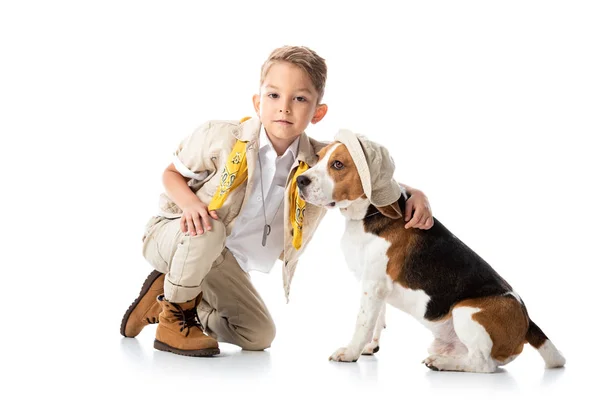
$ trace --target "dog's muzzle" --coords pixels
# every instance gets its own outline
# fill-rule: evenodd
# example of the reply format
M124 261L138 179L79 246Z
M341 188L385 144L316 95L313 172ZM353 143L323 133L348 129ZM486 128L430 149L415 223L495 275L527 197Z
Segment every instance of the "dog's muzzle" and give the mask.
M311 182L310 178L301 175L296 178L296 181L300 197L304 200L306 200L305 191L305 189Z
M301 190L308 186L311 182L310 178L309 178L305 176L301 175L296 178L298 188Z

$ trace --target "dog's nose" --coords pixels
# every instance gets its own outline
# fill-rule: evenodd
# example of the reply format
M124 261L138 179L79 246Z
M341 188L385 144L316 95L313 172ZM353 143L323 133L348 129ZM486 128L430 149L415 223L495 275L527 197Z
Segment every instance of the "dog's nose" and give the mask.
M297 177L297 184L300 189L307 186L311 183L311 180L307 177L302 175Z

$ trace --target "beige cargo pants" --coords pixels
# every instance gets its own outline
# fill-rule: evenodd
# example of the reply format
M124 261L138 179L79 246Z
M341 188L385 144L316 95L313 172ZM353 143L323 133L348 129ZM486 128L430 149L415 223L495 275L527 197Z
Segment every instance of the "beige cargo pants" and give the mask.
M180 229L180 219L168 219L157 217L149 222L143 241L143 254L147 261L157 270L165 274L165 297L169 302L180 303L191 300L202 292L203 296L197 311L206 333L219 341L235 344L247 350L261 350L270 346L275 336L275 326L267 307L251 282L249 274L242 270L233 256L225 246L225 226L219 220L211 220L212 230L198 236L191 236L183 234Z

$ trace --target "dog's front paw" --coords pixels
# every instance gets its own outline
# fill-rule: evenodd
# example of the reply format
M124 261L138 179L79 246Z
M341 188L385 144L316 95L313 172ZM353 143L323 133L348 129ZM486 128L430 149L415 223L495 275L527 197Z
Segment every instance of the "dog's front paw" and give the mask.
M329 359L330 361L347 362L356 362L359 357L360 354L357 352L345 347L339 349L330 356Z
M362 355L373 355L373 354L378 352L380 348L379 346L379 342L374 340L375 341L373 341L366 345L362 352Z

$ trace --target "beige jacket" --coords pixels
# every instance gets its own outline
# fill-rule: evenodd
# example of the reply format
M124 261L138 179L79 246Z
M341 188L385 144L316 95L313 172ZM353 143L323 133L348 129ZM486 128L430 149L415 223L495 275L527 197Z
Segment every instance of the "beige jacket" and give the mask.
M209 204L219 184L220 177L229 155L237 140L247 141L247 160L249 177L245 182L230 193L222 207L217 210L217 214L226 227L227 236L231 233L237 217L252 190L251 184L256 168L259 146L258 140L261 125L258 118L253 118L242 123L235 121L208 121L182 142L174 154L196 177L189 180L188 184L203 203ZM326 213L326 209L306 203L303 227L302 246L297 251L292 244L292 226L289 220L290 206L288 193L291 180L301 160L312 167L317 161L316 153L329 143L315 141L302 132L299 142L298 155L288 175L284 205L284 249L280 257L283 262L283 283L286 301L289 301L290 285L300 256L310 241L318 225ZM160 197L160 218L154 218L155 222L164 218L179 218L183 212L164 192ZM154 223L151 219L150 226Z

